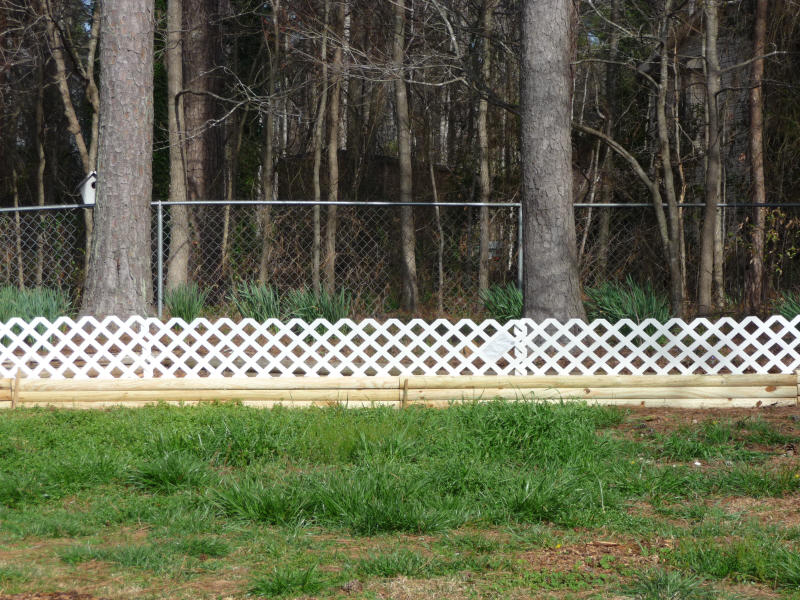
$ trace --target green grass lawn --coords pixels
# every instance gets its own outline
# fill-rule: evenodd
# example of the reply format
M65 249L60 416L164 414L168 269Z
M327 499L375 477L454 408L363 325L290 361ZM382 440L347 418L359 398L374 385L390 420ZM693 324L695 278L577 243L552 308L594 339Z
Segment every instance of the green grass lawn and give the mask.
M794 450L800 443L797 409L725 412L621 410L579 404L495 403L454 406L449 409L366 409L260 410L231 405L78 411L35 409L0 414L0 598L30 598L36 592L73 592L97 598L446 598L637 598L641 599L800 598L800 463Z

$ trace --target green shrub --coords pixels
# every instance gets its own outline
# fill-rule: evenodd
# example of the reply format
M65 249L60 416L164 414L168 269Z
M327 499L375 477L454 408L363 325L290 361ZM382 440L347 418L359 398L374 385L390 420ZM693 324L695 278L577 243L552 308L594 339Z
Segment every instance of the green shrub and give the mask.
M523 298L522 292L513 282L503 286L496 285L480 292L479 295L485 309L492 318L502 323L509 320L522 318Z
M799 315L800 315L800 293L786 293L781 299L778 304L778 313L789 320L790 320Z
M589 298L586 302L587 315L590 320L605 319L611 323L615 323L623 319L630 319L638 324L649 317L662 322L668 321L671 316L669 304L667 297L655 291L649 282L642 287L629 276L624 283L614 282L605 282L598 286L584 289Z
M29 321L37 317L43 317L51 321L61 316L70 315L72 311L72 302L66 293L60 289L44 288L18 289L11 286L5 286L0 289L0 321L6 322L12 318L19 318Z
M243 318L251 318L262 323L269 319L277 319L282 318L281 302L277 293L269 286L264 284L244 282L237 286L231 296L231 300Z
M165 294L165 303L171 316L182 319L188 323L201 316L207 300L207 292L203 291L194 283L180 285Z
M346 318L350 316L352 297L346 290L342 290L337 294L329 294L323 290L317 293L306 288L290 291L285 300L286 318L298 318L308 322L321 318L333 322Z

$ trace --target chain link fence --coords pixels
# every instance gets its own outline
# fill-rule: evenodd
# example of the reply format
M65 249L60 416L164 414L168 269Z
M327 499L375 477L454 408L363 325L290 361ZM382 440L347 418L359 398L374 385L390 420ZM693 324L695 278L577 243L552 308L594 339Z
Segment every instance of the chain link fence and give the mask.
M325 282L325 245L331 205L319 205L320 235L315 243L313 203L270 204L244 202L233 204L199 203L189 208L191 226L189 278L209 294L209 306L220 314L231 314L230 293L240 282L265 281L279 292L312 287L314 245L320 244L321 281ZM475 204L417 205L413 207L416 242L416 258L421 315L431 317L438 313L438 297L441 290L443 313L451 317L481 316L478 286L480 239L480 206ZM336 204L334 279L336 289L351 293L356 316L386 315L399 311L401 300L400 205L388 203ZM85 207L55 207L0 210L0 285L57 287L67 291L79 303L86 266ZM575 208L579 267L584 288L630 277L639 283L650 282L658 289L666 290L668 274L651 205L581 206ZM800 289L800 204L768 207L767 211L765 271L771 296ZM519 205L510 204L489 206L489 276L491 284L504 284L518 280ZM724 244L726 295L733 306L740 300L749 259L752 206L723 207L721 225ZM166 203L153 203L152 257L154 292L158 294L159 256L164 280L170 267L171 207ZM683 208L689 290L695 289L703 207L695 206ZM161 253L159 249L159 210L161 214Z
M335 221L330 221L332 205L319 205L320 233L315 243L312 203L269 204L250 202L228 204L207 202L190 205L189 278L207 292L210 306L223 314L230 311L230 294L240 282L265 281L280 293L312 287L314 245L319 243L321 280L325 282L325 266L329 259L325 244L330 222L335 228L334 282L336 290L346 290L353 298L353 311L360 317L398 312L401 302L400 205L391 203L355 204L342 203L335 205ZM40 286L64 288L79 303L85 276L86 245L83 208L76 206L58 206L37 210L0 209L0 284L29 287ZM480 205L434 205L413 205L416 245L416 259L421 315L434 316L438 311L438 296L441 292L443 313L453 317L474 315L481 309L477 291L480 246L479 223ZM504 284L518 279L518 204L489 206L489 277L492 284ZM155 302L158 306L160 256L163 285L171 265L169 254L171 238L170 205L155 202L152 211L152 260Z
M661 241L652 205L622 205L609 206L578 206L575 211L580 273L584 288L596 286L606 281L622 281L629 277L639 283L650 282L656 289L667 293L669 270L663 255ZM764 268L766 295L775 300L784 294L800 291L800 204L766 205ZM742 304L746 275L751 258L754 206L726 204L720 208L719 230L723 248L723 276L727 310L734 314ZM697 289L703 223L705 207L701 205L689 205L682 208L683 235L687 269L687 287L691 294Z
M313 286L314 245L320 256L320 280L324 283L327 264L331 259L325 247L330 226L335 240L334 271L335 289L348 291L353 299L353 309L360 315L391 313L399 309L401 289L400 220L401 205L395 204L327 204L319 206L320 231L316 241L313 228L315 206L311 203L271 204L246 203L232 204L208 203L194 206L189 272L192 280L209 293L212 304L224 305L238 282L265 281L280 293ZM439 206L439 210L429 205L415 205L413 209L415 228L417 275L422 311L436 310L440 285L444 312L455 316L473 314L478 307L479 205ZM489 207L490 254L489 273L491 282L501 284L516 280L518 236L517 205ZM171 266L168 254L171 232L169 209L166 203L160 207L163 212L164 274ZM440 259L442 264L442 282L438 276Z

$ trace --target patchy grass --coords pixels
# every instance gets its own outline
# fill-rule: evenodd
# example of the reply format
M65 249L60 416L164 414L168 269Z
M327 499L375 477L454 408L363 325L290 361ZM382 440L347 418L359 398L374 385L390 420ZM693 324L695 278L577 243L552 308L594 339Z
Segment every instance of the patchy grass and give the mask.
M102 598L342 597L353 598L676 598L800 598L800 463L794 449L800 440L796 409L720 411L621 410L573 404L491 402L436 410L363 409L257 410L234 405L147 408L85 412L32 409L5 413L0 425L0 598L33 598L33 592Z

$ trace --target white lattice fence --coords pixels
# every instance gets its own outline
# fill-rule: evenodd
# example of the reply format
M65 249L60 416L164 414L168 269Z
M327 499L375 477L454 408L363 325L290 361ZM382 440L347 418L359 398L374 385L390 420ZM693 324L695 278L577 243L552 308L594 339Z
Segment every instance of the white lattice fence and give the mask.
M613 324L600 320L593 323L519 320L501 324L494 321L475 322L375 320L306 323L300 320L256 322L200 319L188 324L175 318L164 323L157 319L134 317L128 319L60 318L53 322L38 318L30 323L15 319L0 325L0 377L96 378L245 376L448 375L505 375L791 373L800 367L800 317L790 321L777 316L764 320L758 318L684 321L674 319L664 324L650 320L638 325L628 320Z

